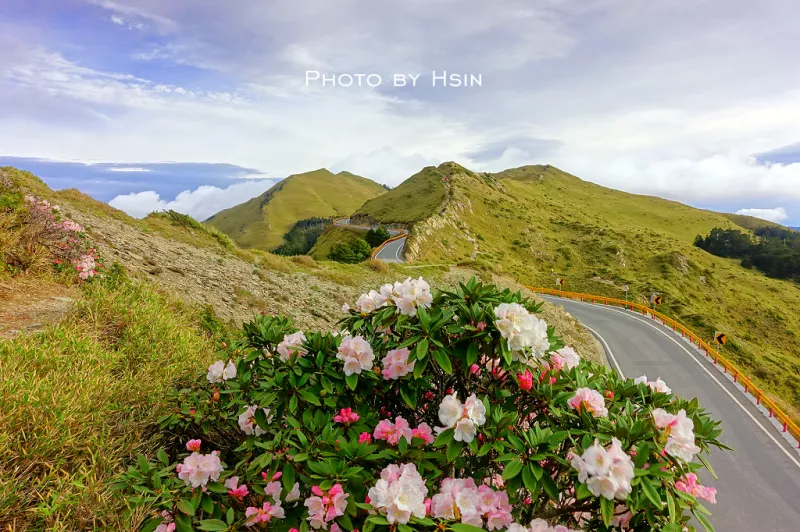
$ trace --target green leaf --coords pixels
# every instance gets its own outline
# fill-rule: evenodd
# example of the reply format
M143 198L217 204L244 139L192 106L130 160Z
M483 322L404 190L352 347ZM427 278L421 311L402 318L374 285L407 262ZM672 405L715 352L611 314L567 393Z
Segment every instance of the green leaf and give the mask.
M468 368L477 361L478 357L478 344L475 342L469 344L466 355L466 368Z
M414 360L418 360L420 361L424 360L427 356L429 348L429 341L423 337L416 346L414 353Z
M433 444L434 447L441 447L447 445L453 441L454 433L454 428L450 428L438 434Z
M532 466L529 464L524 467L522 471L523 482L525 486L531 493L535 493L538 487L538 481L534 475Z
M542 485L545 491L551 499L557 501L559 498L559 491L556 483L549 474L545 473L541 478Z
M676 504L674 498L668 490L666 493L668 509L670 520L670 522L675 522L677 518L676 508Z
M577 487L576 493L576 497L578 500L582 500L592 496L591 492L585 484L579 483Z
M605 525L609 527L614 514L614 502L601 496L600 501L600 506L602 518Z
M317 406L322 406L317 396L308 391L303 391L300 395L303 400L309 403L313 404ZM355 375L351 375L351 377L355 377Z
M714 532L714 528L706 516L699 512L693 509L692 512L694 516L702 525L706 531L710 532Z
M646 479L642 479L641 485L647 497L656 507L661 508L662 506L662 502L658 493L655 487Z
M433 353L433 357L439 366L448 374L452 374L452 365L449 357L445 351L441 350L435 350Z
M518 459L514 459L506 464L505 468L503 472L502 477L505 481L513 478L517 476L522 470L523 466L522 462Z
M710 463L708 462L706 458L699 454L695 456L698 458L698 459L704 466L712 475L714 479L718 480L718 477Z
M446 453L446 457L448 462L453 462L460 454L463 449L464 445L462 442L452 442L447 448Z
M403 400L410 408L414 409L416 408L417 400L416 394L412 391L407 389L405 386L400 386L400 393Z
M282 478L281 478L284 488L287 493L292 489L295 483L295 470L291 463L287 461L284 465L282 472Z
M228 529L228 525L224 521L217 519L209 519L205 520L202 520L198 526L198 529L204 531L223 531Z
M177 509L187 515L194 516L196 511L194 506L189 501L181 499L177 504Z
M346 376L345 381L346 380L347 385L350 389L354 391L356 389L358 381L358 375L354 373L353 374Z
M235 518L235 513L233 509L234 508L229 508L226 515L226 520L228 524L232 524Z
M475 526L463 523L454 523L450 525L450 529L456 532L485 532L483 528L475 527Z

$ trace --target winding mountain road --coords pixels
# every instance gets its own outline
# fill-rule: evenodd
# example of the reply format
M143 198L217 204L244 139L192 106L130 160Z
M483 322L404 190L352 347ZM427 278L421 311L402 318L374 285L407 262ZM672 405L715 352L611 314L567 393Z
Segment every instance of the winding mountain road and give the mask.
M717 419L722 421L722 442L735 450L731 452L713 450L709 460L719 477L716 481L708 471L699 471L700 482L718 489L717 505L707 505L713 514L711 522L719 532L800 532L800 454L784 435L734 383L730 381L694 346L654 320L626 310L548 296L541 296L552 303L561 306L584 325L598 338L614 368L630 379L646 374L650 381L661 377L676 394L689 398L694 397Z
M384 244L375 256L375 258L385 262L396 263L401 263L406 262L404 257L406 241L407 237L403 237ZM343 226L349 226L358 229L368 230L377 228L377 226L368 226L354 225L350 223L350 218L344 218L333 221L334 225ZM402 232L395 229L389 229L390 235L395 236Z

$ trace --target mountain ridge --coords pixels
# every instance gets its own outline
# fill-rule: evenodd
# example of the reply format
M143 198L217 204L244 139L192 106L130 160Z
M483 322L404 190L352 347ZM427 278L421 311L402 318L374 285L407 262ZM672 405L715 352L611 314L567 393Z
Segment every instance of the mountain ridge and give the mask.
M282 237L299 220L311 218L325 218L348 215L366 201L387 192L383 186L366 178L344 171L335 174L324 168L288 176L260 195L233 207L220 211L203 222L215 227L232 238L239 246L264 250L271 250L283 243Z

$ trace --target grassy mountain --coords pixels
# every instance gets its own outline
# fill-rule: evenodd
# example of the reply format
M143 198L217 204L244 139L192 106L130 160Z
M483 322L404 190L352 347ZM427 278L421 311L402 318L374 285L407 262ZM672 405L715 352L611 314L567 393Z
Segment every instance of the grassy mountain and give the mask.
M416 187L422 173L438 199L442 188L447 196L440 213L436 207L426 209L434 216L418 216L410 233L406 252L417 262L474 264L484 269L507 274L527 284L553 287L556 276L566 278L567 289L624 298L627 284L632 298L646 305L651 292L661 292L666 303L659 309L683 322L710 339L715 330L726 331L731 339L723 351L755 378L758 384L778 397L787 410L800 418L800 342L800 286L791 282L767 278L756 270L743 269L737 260L716 257L692 245L695 237L717 227L749 230L769 223L751 218L706 211L659 198L625 193L590 183L550 166L528 166L492 174L471 172L452 162L435 168L428 168L408 180ZM412 210L415 199L400 194L404 184L360 209L382 222L393 221L394 214ZM440 178L441 186L429 184L433 176Z
M229 235L240 247L268 250L273 249L283 243L282 237L297 221L314 217L334 217L350 214L367 201L386 192L384 187L372 181L347 172L334 174L324 168L310 172L290 176L275 185L263 194L244 203L222 211L209 218L206 223Z
M446 182L439 170L433 167L427 167L387 193L366 202L352 216L355 221L366 218L383 223L407 224L431 216L436 213L443 203L446 196Z

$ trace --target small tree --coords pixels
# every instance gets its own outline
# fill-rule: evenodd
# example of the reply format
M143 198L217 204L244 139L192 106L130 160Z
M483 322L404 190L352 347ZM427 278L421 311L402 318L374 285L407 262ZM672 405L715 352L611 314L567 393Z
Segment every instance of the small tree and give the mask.
M371 247L364 239L357 239L346 243L339 243L334 245L329 253L328 258L335 261L354 264L366 260L371 255Z
M366 239L370 246L374 248L378 246L390 238L390 234L388 230L385 226L382 225L375 229L371 229L367 232Z

